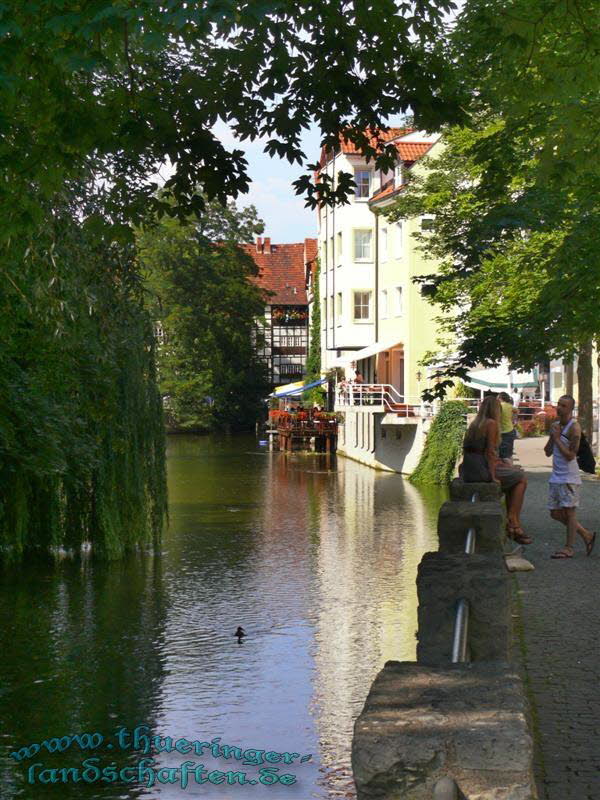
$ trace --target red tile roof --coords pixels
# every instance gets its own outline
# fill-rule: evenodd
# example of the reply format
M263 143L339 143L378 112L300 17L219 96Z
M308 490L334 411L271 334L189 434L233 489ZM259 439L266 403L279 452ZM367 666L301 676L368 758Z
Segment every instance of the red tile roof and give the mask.
M387 131L379 131L379 139L388 142L399 137L414 132L414 129L408 128L391 128ZM346 154L350 154L361 155L360 151L352 141L344 139L343 133L340 133L339 140L339 152ZM323 146L319 162L321 168L331 156L331 150L327 150ZM377 147L377 135L373 135L369 137L369 143L373 148Z
M401 141L396 143L396 148L399 154L400 158L404 161L414 162L426 154L430 150L434 143L432 142L416 142L412 141L406 142Z
M267 301L272 304L291 305L307 305L307 300L305 282L305 274L306 264L317 256L317 239L305 239L302 243L282 244L271 244L270 239L258 237L256 243L243 245L244 249L251 255L257 265L259 272L258 276L253 279L262 288L275 294Z
M398 142L396 145L400 158L406 165L411 165L425 155L433 146L434 142ZM407 183L397 185L393 179L385 184L383 188L369 199L370 204L377 202L385 198L391 197L399 193Z
M386 197L391 196L399 192L406 184L403 184L399 186L395 186L395 184L391 183L382 190L374 195L369 199L369 204L380 200Z

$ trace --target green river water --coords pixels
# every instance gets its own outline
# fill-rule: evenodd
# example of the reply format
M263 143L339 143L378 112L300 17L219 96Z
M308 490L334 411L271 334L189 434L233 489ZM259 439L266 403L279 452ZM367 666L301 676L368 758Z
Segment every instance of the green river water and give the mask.
M398 475L379 472L346 459L311 455L270 453L251 436L170 438L168 452L170 523L160 554L140 554L109 565L64 559L56 565L28 564L0 572L0 799L9 800L172 798L208 797L223 800L299 800L355 797L350 768L351 730L375 675L387 659L415 659L416 568L424 552L437 549L436 517L444 492L421 493ZM182 788L182 763L205 766ZM275 776L294 775L294 782L264 785ZM233 634L240 624L248 635L240 645ZM10 754L34 745L19 761ZM96 733L95 740L61 738Z

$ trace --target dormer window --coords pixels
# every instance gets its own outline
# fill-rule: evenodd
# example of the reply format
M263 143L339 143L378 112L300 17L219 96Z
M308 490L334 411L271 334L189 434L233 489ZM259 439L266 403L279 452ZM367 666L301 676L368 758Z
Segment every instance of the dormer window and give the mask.
M355 193L355 197L358 199L368 199L371 194L371 186L372 174L371 170L359 169L354 170L354 178L356 186Z

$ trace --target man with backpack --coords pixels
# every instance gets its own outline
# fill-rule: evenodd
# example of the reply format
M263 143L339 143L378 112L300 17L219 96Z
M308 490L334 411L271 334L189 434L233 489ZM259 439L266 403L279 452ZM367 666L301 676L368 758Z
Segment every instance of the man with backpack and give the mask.
M549 439L544 448L545 455L553 457L552 470L549 485L549 506L551 517L565 525L567 529L566 545L550 557L557 559L568 559L573 557L575 540L578 532L584 541L587 555L591 555L595 543L596 535L583 527L577 520L576 513L579 502L581 479L577 458L582 434L579 423L573 419L574 399L571 395L564 395L558 400L557 407L558 420L552 426Z

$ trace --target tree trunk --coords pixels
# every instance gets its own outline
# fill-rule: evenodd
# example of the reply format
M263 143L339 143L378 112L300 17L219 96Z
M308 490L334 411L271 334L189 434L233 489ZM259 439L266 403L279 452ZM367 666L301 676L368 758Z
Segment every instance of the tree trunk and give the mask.
M565 365L565 394L573 396L573 363L571 362L566 364Z
M578 385L578 420L585 435L592 443L593 419L592 354L592 341L590 340L581 345L579 350L577 371Z

